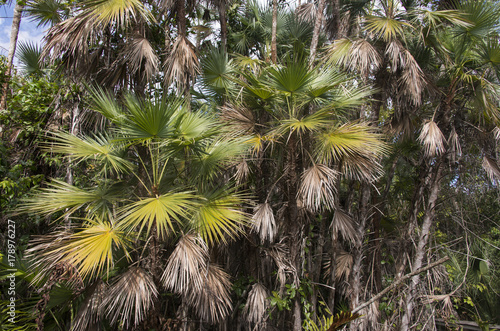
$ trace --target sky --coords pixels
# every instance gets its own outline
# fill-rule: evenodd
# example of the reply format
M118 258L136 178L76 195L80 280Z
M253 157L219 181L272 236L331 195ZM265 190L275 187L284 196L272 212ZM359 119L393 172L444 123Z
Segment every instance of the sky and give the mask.
M10 34L12 22L13 10L13 3L10 7L5 5L0 7L0 54L7 56L10 40ZM24 16L21 21L20 32L19 31L18 43L23 41L26 42L32 42L40 44L42 39L44 35L44 31L49 27L43 28L37 28L37 24L30 21L30 19Z

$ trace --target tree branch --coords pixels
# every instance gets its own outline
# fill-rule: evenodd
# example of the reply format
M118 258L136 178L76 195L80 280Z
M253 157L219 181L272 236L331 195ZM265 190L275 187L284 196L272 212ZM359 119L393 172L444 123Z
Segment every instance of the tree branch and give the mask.
M451 258L447 256L442 258L437 261L427 265L427 266L418 269L410 273L405 275L399 279L395 281L389 286L383 290L366 302L353 309L352 312L353 314L357 312L366 307L383 296L388 292L396 288L399 284L416 275L422 272L426 271L435 267L449 260Z

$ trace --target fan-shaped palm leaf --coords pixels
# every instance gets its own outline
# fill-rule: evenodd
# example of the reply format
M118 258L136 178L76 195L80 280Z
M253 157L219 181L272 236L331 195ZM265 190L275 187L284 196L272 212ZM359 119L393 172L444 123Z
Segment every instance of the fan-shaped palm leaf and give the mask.
M277 231L276 227L276 223L272 209L269 203L265 203L259 204L254 208L254 213L252 217L252 229L259 234L262 243L267 240L270 242L273 242Z
M140 234L146 226L146 233L149 234L152 226L155 225L157 233L160 238L166 238L171 231L174 231L174 221L182 226L195 205L192 194L181 192L179 193L168 193L149 198L142 199L125 206L122 208L119 225L132 231L137 229Z
M187 296L188 304L193 307L202 320L206 321L212 324L221 320L227 316L231 310L232 306L231 304L230 289L231 285L228 274L214 264L210 264L203 275L203 285L200 291L191 290Z
M21 68L26 74L31 75L41 76L45 67L44 63L41 61L41 57L42 49L37 45L33 43L29 42L20 42L18 45L17 56L21 64Z
M336 186L335 185L338 172L322 164L315 164L303 172L300 185L297 195L302 199L304 206L312 211L318 211L324 209L330 209L334 207L335 203Z
M24 10L29 16L31 20L38 22L38 27L43 27L48 25L53 26L63 21L68 18L69 14L69 9L66 4L59 0L32 0L26 2L26 6Z
M166 288L180 294L186 293L190 290L198 291L202 290L204 279L203 275L207 267L208 253L208 247L204 241L199 236L192 234L186 234L181 237L169 258L164 272L161 279Z
M194 227L205 241L212 244L221 241L226 243L228 237L232 239L241 231L241 226L247 224L249 220L249 216L241 211L241 207L245 202L245 196L233 192L229 189L219 189L204 193L201 201L194 215L193 222Z
M118 322L128 327L132 324L136 326L143 320L153 305L153 301L158 295L158 291L152 277L146 271L139 267L130 267L127 271L120 276L114 284L110 286L105 300L102 304L106 307L107 315L111 317L111 323L114 324Z
M247 302L244 309L244 313L246 317L247 322L254 323L257 327L264 321L265 314L269 307L268 298L271 296L268 290L260 283L255 283L252 287L248 295Z

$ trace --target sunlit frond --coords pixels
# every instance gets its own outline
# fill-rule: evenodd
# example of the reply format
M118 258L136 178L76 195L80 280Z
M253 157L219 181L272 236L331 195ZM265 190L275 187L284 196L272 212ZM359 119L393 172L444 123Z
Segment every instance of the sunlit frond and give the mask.
M375 132L374 128L362 123L348 123L321 134L318 139L315 151L316 155L321 163L327 164L333 161L339 161L343 158L347 158L357 156L374 156L381 155L387 151L387 146L383 141L381 135Z
M193 224L194 228L206 242L211 244L220 242L227 242L228 238L233 239L241 232L241 226L246 225L249 221L249 216L242 211L242 206L246 201L245 196L226 190L220 189L205 193L193 217Z
M437 125L432 119L423 125L419 138L418 136L418 141L422 143L424 147L424 151L427 156L432 157L442 154L445 150L445 138L443 134Z
M329 46L325 57L326 63L341 65L352 70L358 70L364 76L377 69L380 65L382 61L380 54L371 43L364 39L351 40L346 38L335 40L333 44Z
M203 285L204 280L203 275L207 267L208 255L208 246L200 237L192 234L186 234L181 237L172 253L168 258L167 265L161 279L166 288L180 294L185 293L189 290L200 291Z
M111 324L123 323L125 327L133 325L136 326L144 319L151 308L152 308L154 299L158 296L158 291L151 275L141 268L133 266L129 268L126 272L119 276L117 280L109 288L103 306L105 307L107 316L111 317Z
M185 220L193 209L195 205L192 194L180 192L182 193L169 193L163 194L150 198L145 198L127 205L122 209L119 224L124 228L130 229L130 231L137 230L141 233L146 227L146 233L149 234L152 226L156 226L157 235L164 240L174 229L174 222L178 223L182 225L186 222Z
M213 324L225 318L230 312L232 307L230 291L231 285L228 274L214 264L210 264L204 273L202 270L202 276L204 280L200 291L191 290L187 296L187 301L189 305L193 307L198 316L203 320L209 323Z
M404 37L404 27L413 28L410 24L393 18L368 15L366 18L366 26L367 30L381 38L386 41L389 41L398 37Z
M257 326L261 325L264 320L265 315L269 307L268 299L271 295L267 289L260 283L255 283L252 287L248 295L247 302L244 309L244 314L246 315L246 319L248 323L253 323Z
M85 160L96 160L100 162L101 169L105 174L112 170L119 173L132 169L133 165L123 157L124 145L114 142L112 137L104 135L96 135L94 138L87 136L81 138L71 134L60 132L53 132L51 138L52 142L45 144L44 148L48 151L67 155L72 157L74 161Z
M259 204L254 208L254 213L252 217L252 229L259 234L262 243L268 240L269 242L273 242L277 231L276 227L276 223L272 209L269 203L265 203Z
M312 211L318 211L324 209L328 210L334 207L334 203L336 191L336 187L335 185L338 172L322 164L315 164L303 172L302 176L300 186L297 194L302 200L306 208L310 209Z
M101 220L88 220L88 225L76 232L61 232L57 239L45 242L42 240L37 241L35 246L31 249L38 257L40 265L46 268L55 262L68 263L76 267L83 278L91 277L104 271L108 272L112 267L114 262L113 255L113 251L117 249L122 249L126 252L130 242L123 231L115 225Z
M105 188L98 188L90 190L84 190L62 181L54 180L47 185L47 187L39 189L36 195L26 200L19 210L24 211L29 211L35 213L39 213L42 215L48 215L58 211L65 211L65 215L70 215L77 210L85 206L85 210L90 214L100 213L105 214L109 205L116 197L110 191Z
M143 2L136 0L93 0L85 2L84 13L95 18L101 24L106 25L113 23L117 24L119 27L123 28L130 24L131 20L134 20L141 16L143 18L147 20L153 20L151 15L144 6Z

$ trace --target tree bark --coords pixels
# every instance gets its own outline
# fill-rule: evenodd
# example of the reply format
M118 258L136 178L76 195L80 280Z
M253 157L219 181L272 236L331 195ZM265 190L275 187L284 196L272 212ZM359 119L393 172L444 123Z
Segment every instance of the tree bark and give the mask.
M273 0L272 21L272 25L271 46L271 59L274 64L278 63L277 62L277 25L278 5L277 0Z
M0 103L0 109L6 109L6 101L8 92L8 88L11 75L13 67L13 61L17 45L17 43L22 14L24 6L25 5L23 1L17 1L14 9L13 16L13 20L11 30L9 50L7 62L6 81L3 86L3 90L2 97Z
M320 29L323 24L323 15L325 3L325 0L319 0L314 28L313 33L310 50L309 66L312 67L315 59L317 48L319 37Z
M419 270L422 266L433 220L435 215L435 207L439 192L441 175L444 165L444 156L440 156L437 162L436 168L432 181L429 198L425 210L421 232L418 243L412 267L413 271ZM407 293L405 306L406 308L402 320L400 330L405 331L409 330L411 321L416 293L417 288L420 282L420 279L418 273L412 277L409 290Z
M227 27L226 6L226 0L219 0L219 4L218 8L219 12L219 18L221 30L221 48L225 50L226 49L227 39Z

